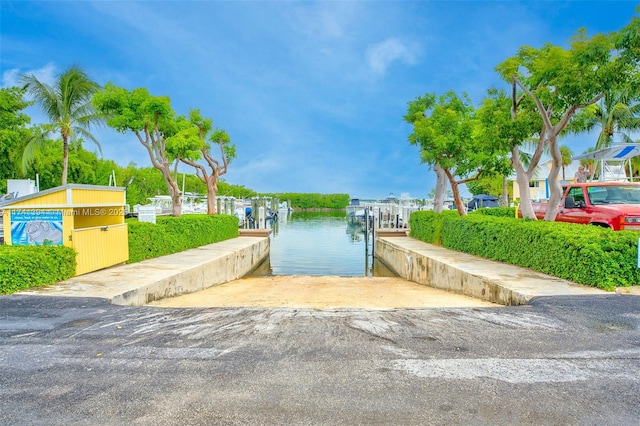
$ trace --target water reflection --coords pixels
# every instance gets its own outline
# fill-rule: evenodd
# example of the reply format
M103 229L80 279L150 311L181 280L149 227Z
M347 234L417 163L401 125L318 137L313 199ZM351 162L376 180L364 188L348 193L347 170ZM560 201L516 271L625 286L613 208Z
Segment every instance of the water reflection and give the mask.
M270 257L254 271L251 275L305 275L372 276L376 277L395 276L393 272L371 255L371 250L365 250L365 231L361 224L348 222L346 212L336 211L328 212L296 212L281 216L272 226Z
M347 226L346 231L348 235L350 235L352 242L359 242L364 240L365 232L364 225L360 222L347 220Z

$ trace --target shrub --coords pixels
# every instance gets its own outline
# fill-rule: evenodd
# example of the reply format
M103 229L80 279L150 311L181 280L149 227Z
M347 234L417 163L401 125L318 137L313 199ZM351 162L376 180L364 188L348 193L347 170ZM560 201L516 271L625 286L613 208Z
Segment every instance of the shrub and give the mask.
M426 242L441 245L447 248L503 262L521 266L578 283L610 290L616 287L640 284L640 271L637 267L638 245L638 234L630 231L615 231L601 227L555 222L537 221L518 219L510 215L472 214L462 217L445 212L439 215L432 212L417 212L411 215L411 236ZM486 211L501 209L482 209Z
M482 215L504 217L515 217L516 207L495 207L493 208L480 208L469 213L469 215L478 215L476 214Z
M33 287L45 286L72 277L75 272L75 258L76 254L73 249L63 246L21 246L1 245L0 250L0 294L7 294Z
M453 210L445 210L441 213L436 213L432 211L417 211L412 213L409 220L410 228L410 236L428 243L432 243L437 245L441 244L440 238L444 219L448 217L459 217L458 212Z
M146 259L158 257L217 242L237 237L239 230L237 217L229 215L199 215L192 214L179 217L163 216L157 217L156 224L139 222L135 219L128 220L129 238L129 263L134 263Z

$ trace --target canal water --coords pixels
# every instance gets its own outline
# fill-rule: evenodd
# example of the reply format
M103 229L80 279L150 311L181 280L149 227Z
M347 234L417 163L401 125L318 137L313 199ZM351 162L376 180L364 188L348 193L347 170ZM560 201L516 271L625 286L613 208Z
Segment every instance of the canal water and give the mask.
M270 245L270 257L251 275L303 275L322 276L326 275L383 277L396 276L385 265L372 257L370 237L367 251L365 244L365 233L362 225L350 223L345 212L292 212L287 215L282 213L278 221L273 223Z

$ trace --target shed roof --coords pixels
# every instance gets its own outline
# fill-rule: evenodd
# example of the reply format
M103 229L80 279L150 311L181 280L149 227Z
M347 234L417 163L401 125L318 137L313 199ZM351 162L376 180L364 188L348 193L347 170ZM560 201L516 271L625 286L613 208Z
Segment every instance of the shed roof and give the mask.
M74 207L80 203L73 203L73 193L76 192L102 191L117 192L124 192L125 188L123 187L104 186L80 184L67 184L24 196L4 201L0 203L0 208L21 203L39 198L43 198L49 195L61 192L67 192L67 196L64 198L64 202L55 206L56 207ZM108 202L104 204L117 205L112 202ZM81 205L86 205L86 203L82 203Z

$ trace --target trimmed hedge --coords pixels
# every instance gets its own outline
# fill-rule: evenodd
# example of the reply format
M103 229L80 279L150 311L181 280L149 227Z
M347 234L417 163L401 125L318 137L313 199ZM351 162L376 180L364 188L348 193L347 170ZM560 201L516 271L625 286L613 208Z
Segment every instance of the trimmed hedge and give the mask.
M503 217L516 217L516 207L495 207L493 208L481 208L473 211L468 214L473 215L479 215Z
M75 272L75 260L76 254L74 250L68 247L62 246L18 246L0 245L0 294L8 294L29 288L48 285L72 277Z
M231 215L202 215L190 214L179 217L163 216L157 217L156 224L140 222L135 219L128 219L129 247L129 263L133 263L148 259L170 254L237 237L239 233L238 218Z
M536 221L519 219L512 216L499 217L483 214L472 214L462 217L455 212L436 213L423 211L413 213L410 218L411 236L426 242L486 258L521 266L581 284L612 290L617 286L640 285L640 271L637 267L639 233L630 231L615 231L606 228L557 222Z

